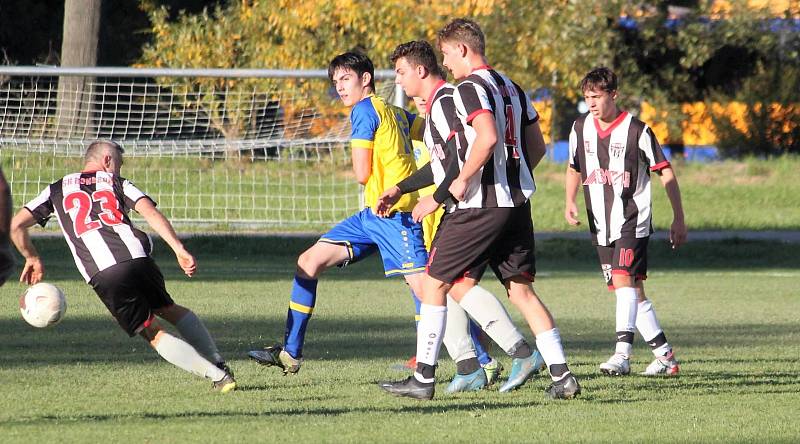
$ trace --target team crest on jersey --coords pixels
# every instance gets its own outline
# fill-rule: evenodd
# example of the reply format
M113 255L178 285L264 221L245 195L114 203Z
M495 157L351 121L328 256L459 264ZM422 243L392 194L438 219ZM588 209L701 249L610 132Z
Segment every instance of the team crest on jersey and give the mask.
M624 153L625 148L623 144L615 142L615 143L610 144L610 155L615 158L621 158Z
M591 142L589 141L584 141L584 145L585 153L588 155L594 155L595 153L593 149L592 150Z

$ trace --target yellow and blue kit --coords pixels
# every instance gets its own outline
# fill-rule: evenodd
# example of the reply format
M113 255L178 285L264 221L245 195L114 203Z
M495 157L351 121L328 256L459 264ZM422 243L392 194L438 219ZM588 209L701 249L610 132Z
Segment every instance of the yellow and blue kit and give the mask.
M428 149L424 142L423 137L425 123L425 119L418 117L412 121L410 133L412 141L413 152L417 168L418 169L430 162L430 154ZM445 209L441 207L433 213L425 217L422 222L425 247L429 251L438 226ZM426 196L432 194L436 188L435 184L417 191L420 197Z

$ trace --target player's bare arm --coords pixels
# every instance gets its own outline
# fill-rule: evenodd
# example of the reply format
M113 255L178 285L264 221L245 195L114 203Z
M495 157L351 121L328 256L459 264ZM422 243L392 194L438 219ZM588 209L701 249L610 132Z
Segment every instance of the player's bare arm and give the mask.
M23 207L14 217L11 222L10 235L12 241L17 249L24 258L25 262L22 272L20 276L20 281L29 285L33 285L39 282L43 279L45 271L44 266L39 256L38 252L31 241L28 229L37 222L31 212Z
M567 165L565 179L565 204L564 217L569 224L575 226L580 225L580 221L577 219L578 215L578 211L576 203L577 194L580 183L580 173L572 168L570 165Z
M525 125L524 134L526 145L526 156L530 162L531 170L534 170L546 153L546 147L539 123L535 122L526 126Z
M477 134L472 149L463 166L459 175L450 186L449 190L453 197L460 201L464 200L468 182L490 158L493 152L494 147L497 142L497 133L494 118L490 113L481 113L473 119L472 125Z
M357 181L362 185L366 185L372 172L372 150L360 148L353 148L351 154L353 170Z
M192 277L196 270L196 260L185 248L177 236L172 225L155 206L149 198L142 198L137 201L134 208L146 221L150 226L171 248L175 254L179 265L187 276Z
M673 248L677 248L687 241L687 228L685 224L681 195L677 179L672 168L668 167L660 170L660 180L664 186L673 211L673 221L670 228L670 241Z

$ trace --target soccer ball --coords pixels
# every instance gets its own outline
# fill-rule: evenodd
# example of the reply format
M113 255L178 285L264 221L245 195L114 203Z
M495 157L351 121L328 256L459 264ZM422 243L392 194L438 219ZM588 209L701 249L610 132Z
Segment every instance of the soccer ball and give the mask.
M38 328L42 328L56 324L63 318L66 310L66 301L63 292L57 287L51 284L42 282L28 288L20 297L19 304L20 311L24 320L31 325Z

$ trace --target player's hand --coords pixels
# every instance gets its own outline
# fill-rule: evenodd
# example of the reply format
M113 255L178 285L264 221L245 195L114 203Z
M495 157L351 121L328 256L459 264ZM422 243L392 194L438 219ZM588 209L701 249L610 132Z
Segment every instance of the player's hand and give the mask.
M188 277L192 277L196 270L196 260L187 250L183 249L176 251L176 256L178 263L183 271Z
M577 205L573 202L568 202L565 206L564 216L567 222L571 225L575 226L580 225L580 221L577 219L578 215Z
M428 215L434 212L439 208L440 204L436 202L432 195L428 195L419 199L418 203L415 206L412 211L412 219L416 222L420 222Z
M402 197L402 193L396 185L386 190L379 196L375 210L375 214L381 217L388 217L391 209L397 202Z
M42 263L40 258L38 257L27 258L20 277L20 282L25 283L28 285L33 285L42 281L45 272L43 263Z
M457 177L451 184L448 190L457 201L464 201L467 189L467 181Z
M672 224L670 228L670 242L673 249L676 249L687 241L687 229L683 219L674 219Z

